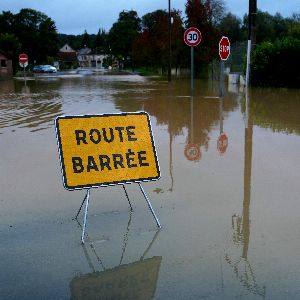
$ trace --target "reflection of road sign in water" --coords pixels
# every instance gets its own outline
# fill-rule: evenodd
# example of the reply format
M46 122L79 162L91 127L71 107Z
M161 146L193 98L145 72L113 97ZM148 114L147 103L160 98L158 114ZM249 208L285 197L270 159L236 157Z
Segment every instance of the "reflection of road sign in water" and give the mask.
M226 152L228 145L228 138L225 133L223 133L219 136L217 144L217 148L220 154L224 154Z
M154 298L157 282L161 261L162 257L154 257L152 258L143 260L111 269L101 272L97 272L74 278L70 283L71 293L71 299L132 299L149 300Z
M21 67L26 67L28 64L28 58L27 54L25 54L23 53L19 55L19 63Z
M195 161L200 159L201 158L201 154L199 145L195 144L189 144L187 145L186 145L184 153L187 159L191 161Z
M68 189L84 188L130 182L137 182L158 179L160 175L151 129L150 120L148 114L144 112L132 113L59 117L56 120L56 128L60 155L63 175L64 186Z
M184 40L187 45L191 47L194 47L198 45L201 41L202 37L201 33L198 29L194 27L189 27L184 33Z
M230 54L230 43L228 37L223 36L220 40L219 45L219 55L221 60L227 60Z

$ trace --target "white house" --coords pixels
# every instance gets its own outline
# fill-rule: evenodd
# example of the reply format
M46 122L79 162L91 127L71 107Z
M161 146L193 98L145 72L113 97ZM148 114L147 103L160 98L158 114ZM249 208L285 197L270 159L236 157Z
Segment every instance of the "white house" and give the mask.
M109 56L107 55L102 53L102 51L95 49L93 50L85 46L85 47L77 51L77 57L79 64L79 66L83 68L103 68L103 64L107 58Z

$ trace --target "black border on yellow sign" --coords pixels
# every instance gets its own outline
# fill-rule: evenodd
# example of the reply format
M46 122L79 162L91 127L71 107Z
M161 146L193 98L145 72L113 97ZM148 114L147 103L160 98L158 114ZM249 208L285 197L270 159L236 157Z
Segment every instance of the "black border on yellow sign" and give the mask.
M160 169L154 142L150 120L149 114L143 111L139 112L119 113L106 114L82 115L59 116L55 120L55 125L56 135L60 160L62 175L63 183L64 187L68 190L87 189L92 188L112 186L120 184L131 183L136 182L136 183L140 182L144 182L158 180L160 177ZM158 176L154 177L124 180L125 181L117 181L107 182L92 184L71 186L67 184L67 179L65 170L64 157L63 153L60 133L59 126L59 120L62 119L86 118L99 117L123 116L128 115L144 115L147 117L148 125L152 146L155 159L156 167Z

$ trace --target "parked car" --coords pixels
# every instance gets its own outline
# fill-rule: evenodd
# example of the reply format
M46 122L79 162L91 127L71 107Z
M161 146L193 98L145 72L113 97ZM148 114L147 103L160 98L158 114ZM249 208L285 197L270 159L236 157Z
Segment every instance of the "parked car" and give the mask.
M37 65L33 67L33 72L36 73L56 73L57 71L58 70L54 67L50 65Z
M42 69L42 65L35 65L33 68L33 72L35 73L39 73L43 72Z
M57 71L58 70L54 67L50 65L43 65L42 68L42 72L47 73L56 73Z

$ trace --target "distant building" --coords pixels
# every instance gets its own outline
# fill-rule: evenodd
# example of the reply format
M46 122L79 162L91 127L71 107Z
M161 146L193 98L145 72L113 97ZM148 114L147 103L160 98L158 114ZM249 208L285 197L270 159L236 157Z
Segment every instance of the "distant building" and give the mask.
M80 67L85 68L103 68L103 65L108 56L98 49L93 50L87 47L85 47L77 51L77 56L79 64Z
M0 50L0 80L6 80L12 78L13 74L12 61L10 57L4 52Z
M59 50L57 56L59 63L64 66L68 68L72 68L72 67L77 65L77 54L75 50L71 48L68 44L66 44L61 48Z

